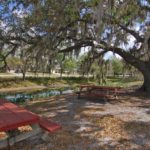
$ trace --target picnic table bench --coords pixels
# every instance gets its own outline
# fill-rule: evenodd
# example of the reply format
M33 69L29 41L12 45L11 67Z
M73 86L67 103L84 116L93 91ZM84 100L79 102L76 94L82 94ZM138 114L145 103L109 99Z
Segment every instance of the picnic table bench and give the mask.
M0 99L0 132L5 132L7 136L3 139L0 139L0 148L9 147L13 145L17 142L21 141L37 134L42 133L43 136L42 137L43 140L46 140L48 133L55 131L61 128L61 126L56 123L52 121L47 120L46 118L42 118L35 114L25 109L14 104L3 99ZM30 125L32 129L31 131L24 133L19 133L18 135L18 128L22 126Z
M80 85L79 87L79 91L75 93L78 95L78 98L81 98L81 96L85 95L83 96L94 97L100 97L110 99L115 99L113 98L117 99L118 98L118 94L125 93L125 90L123 88L119 87L114 87L104 86L88 85Z

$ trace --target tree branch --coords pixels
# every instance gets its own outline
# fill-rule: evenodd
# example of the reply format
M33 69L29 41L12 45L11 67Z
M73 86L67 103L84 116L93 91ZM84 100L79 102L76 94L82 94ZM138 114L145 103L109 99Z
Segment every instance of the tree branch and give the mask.
M121 28L122 29L126 31L126 32L131 34L132 35L136 38L137 42L144 42L144 38L141 37L138 33L133 30L130 29L123 25L119 24L119 25Z
M83 47L90 46L94 46L93 41L80 41L82 42L75 43L75 45L68 47L59 51L58 53L64 53L72 51L75 49L77 49Z
M109 51L113 52L119 55L127 62L137 68L142 72L146 70L144 70L145 68L146 63L143 61L133 56L130 52L126 51L123 49L116 47L112 47L114 46L107 47L107 42L106 44L103 40L102 42L103 46L99 45L97 47L101 48L108 52Z

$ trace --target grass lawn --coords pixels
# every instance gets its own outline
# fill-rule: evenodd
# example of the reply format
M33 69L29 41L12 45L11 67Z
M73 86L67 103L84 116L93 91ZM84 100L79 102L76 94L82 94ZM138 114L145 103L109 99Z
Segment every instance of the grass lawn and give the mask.
M110 77L112 78L108 78L107 81L106 85L111 86L115 86L126 87L124 88L129 87L127 88L135 86L139 86L144 82L142 81L141 81L135 78L132 77L124 78L115 77L117 78L113 77Z
M98 85L98 83L91 78L88 81L87 78L79 77L63 77L62 79L58 78L50 78L46 77L42 78L35 78L29 77L24 81L20 78L13 77L9 78L2 78L1 76L0 81L0 89L5 88L12 88L29 87L44 86L50 88L59 88L67 86L74 88L81 84L85 84L90 83ZM142 84L142 81L140 81L134 78L124 78L114 77L111 77L107 78L106 86L112 86L129 87L127 88L135 86L136 87Z

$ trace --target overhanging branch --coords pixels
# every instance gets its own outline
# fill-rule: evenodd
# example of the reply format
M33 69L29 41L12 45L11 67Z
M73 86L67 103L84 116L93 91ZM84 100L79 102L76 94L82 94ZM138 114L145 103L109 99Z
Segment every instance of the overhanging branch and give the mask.
M119 24L119 25L121 28L122 29L126 31L126 32L131 34L132 35L136 38L137 42L144 42L144 38L141 37L138 33L133 30L130 29L123 25Z
M82 42L75 43L75 45L68 47L59 51L58 53L64 53L74 51L72 50L77 49L83 47L90 46L94 46L93 41L80 41Z

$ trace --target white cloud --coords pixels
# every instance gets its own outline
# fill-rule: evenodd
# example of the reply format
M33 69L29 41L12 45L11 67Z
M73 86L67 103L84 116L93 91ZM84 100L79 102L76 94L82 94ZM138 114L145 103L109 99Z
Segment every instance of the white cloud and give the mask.
M113 57L114 56L119 59L123 59L122 58L120 55L116 54L113 54L115 53L108 51L110 52L108 52L104 55L104 59L107 60Z

